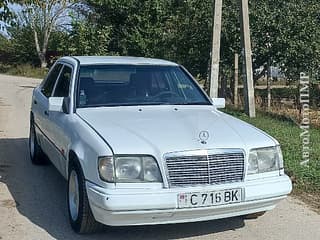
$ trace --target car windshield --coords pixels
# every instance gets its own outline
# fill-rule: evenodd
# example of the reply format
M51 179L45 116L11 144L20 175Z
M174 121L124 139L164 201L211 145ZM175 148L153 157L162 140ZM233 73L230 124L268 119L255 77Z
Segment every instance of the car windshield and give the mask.
M148 105L210 105L210 103L204 94L186 72L178 66L161 66L129 65L89 65L80 67L77 103L77 107L81 108L86 107L113 106Z

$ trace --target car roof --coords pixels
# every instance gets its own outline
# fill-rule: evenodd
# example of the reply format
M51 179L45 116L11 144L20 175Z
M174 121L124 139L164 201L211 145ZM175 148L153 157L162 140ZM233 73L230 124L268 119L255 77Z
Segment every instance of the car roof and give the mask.
M174 66L178 66L178 64L166 60L150 58L139 57L119 56L75 56L71 57L64 57L60 59L63 60L72 60L77 59L80 63L80 65L86 65L105 64L122 64L143 65L155 65Z

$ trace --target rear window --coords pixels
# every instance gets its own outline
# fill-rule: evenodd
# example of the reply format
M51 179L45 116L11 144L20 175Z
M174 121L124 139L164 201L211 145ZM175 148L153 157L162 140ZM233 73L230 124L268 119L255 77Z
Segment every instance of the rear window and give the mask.
M117 84L117 83L121 84L125 83L129 83L130 79L130 76L135 73L135 69L131 69L115 67L109 67L107 68L103 67L95 68L88 67L84 68L81 68L80 73L80 78L91 78L98 84L104 84L102 83L109 84L113 84L111 83Z

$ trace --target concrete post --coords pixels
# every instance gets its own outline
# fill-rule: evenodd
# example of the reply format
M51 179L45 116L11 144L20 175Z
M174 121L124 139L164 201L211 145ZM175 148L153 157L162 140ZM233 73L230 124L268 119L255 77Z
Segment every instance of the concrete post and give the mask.
M236 52L234 62L234 87L233 92L234 90L233 94L234 98L233 100L234 106L238 107L238 84L239 68L239 56Z
M241 0L241 12L240 16L241 24L241 42L243 58L244 70L243 77L244 89L245 111L248 116L252 118L256 116L255 109L254 86L253 81L252 58L250 34L249 21L249 17L248 0Z
M210 97L218 97L218 91L219 73L220 51L221 28L222 8L222 0L215 0L214 14L213 29L212 45L211 58L210 82Z

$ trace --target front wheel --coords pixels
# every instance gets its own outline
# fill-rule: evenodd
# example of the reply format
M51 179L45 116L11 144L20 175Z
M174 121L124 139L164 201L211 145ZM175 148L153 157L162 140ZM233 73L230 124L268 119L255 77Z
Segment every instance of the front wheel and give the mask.
M71 226L75 232L83 234L86 233L91 233L95 232L101 228L101 224L95 220L90 207L88 199L85 184L85 180L81 168L78 163L72 163L69 169L67 198L68 204L69 219Z

